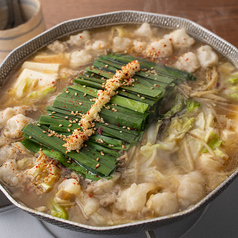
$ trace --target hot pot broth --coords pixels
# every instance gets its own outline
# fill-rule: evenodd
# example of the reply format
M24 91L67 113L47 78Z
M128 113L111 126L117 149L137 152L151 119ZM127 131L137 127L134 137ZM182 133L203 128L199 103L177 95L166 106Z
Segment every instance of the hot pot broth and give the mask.
M33 209L65 219L96 226L114 225L172 214L193 206L228 177L237 168L237 85L238 77L237 70L221 56L209 47L189 37L184 30L173 31L167 29L155 28L146 23L140 26L117 26L89 31L85 31L53 43L27 60L2 89L0 120L1 129L0 177L17 199ZM162 113L179 104L181 98L186 105L170 117L154 121L143 135L142 141L135 145L131 145L129 149L121 152L118 166L111 179L101 179L97 181L91 181L66 168L56 161L45 156L43 152L33 153L27 150L20 142L23 138L22 129L29 123L36 122L47 106L51 106L56 97L65 87L74 84L73 78L83 74L84 69L89 65L100 55L105 55L109 52L116 52L129 54L192 73L197 77L197 81L187 81L177 86L177 94L182 96L171 103L163 104ZM153 74L152 68L146 73Z

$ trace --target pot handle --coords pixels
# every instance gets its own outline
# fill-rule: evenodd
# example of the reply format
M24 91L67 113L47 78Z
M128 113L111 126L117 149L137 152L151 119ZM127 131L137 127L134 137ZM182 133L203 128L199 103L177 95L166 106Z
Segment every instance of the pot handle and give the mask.
M149 231L145 231L146 237L149 238L156 238L156 236L153 230L147 230Z

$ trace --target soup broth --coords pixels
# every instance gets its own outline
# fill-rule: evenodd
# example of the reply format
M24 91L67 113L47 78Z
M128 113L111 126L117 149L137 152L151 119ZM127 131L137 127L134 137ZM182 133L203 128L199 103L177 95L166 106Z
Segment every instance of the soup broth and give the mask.
M54 42L25 61L7 84L1 89L0 108L0 123L1 129L0 146L0 178L12 193L15 198L29 207L44 213L83 224L98 226L114 225L173 214L193 206L225 180L237 169L238 95L238 70L209 46L190 37L183 29L173 30L152 27L147 23L139 25L116 26L82 32ZM139 141L119 151L116 169L108 177L92 180L66 167L54 158L44 153L44 149L37 151L30 151L21 143L24 138L23 128L30 123L38 125L40 116L47 115L46 108L51 107L54 101L62 92L67 93L67 87L77 84L75 80L83 77L85 72L99 56L107 56L109 53L122 54L184 71L195 76L197 80L188 80L178 84L169 85L174 91L171 97L162 96L165 100L159 104L160 116L151 109L152 114L156 116L149 124ZM145 70L140 66L140 72L148 77L147 84L151 83L150 76L157 77L154 67ZM142 102L148 101L152 96L147 98L137 93L130 94ZM105 79L95 78L93 73L82 79L94 82ZM95 134L111 137L103 132L97 126ZM160 84L152 84L151 93L159 89ZM71 121L80 122L81 116L76 115ZM95 157L99 164L94 169L100 168L100 159ZM97 100L90 97L91 105ZM56 112L52 111L50 115L53 119ZM113 104L115 113L118 105ZM135 129L121 127L129 131ZM104 143L101 138L96 143ZM27 140L35 139L28 135ZM107 124L102 118L99 122ZM72 122L67 129L71 131ZM71 163L71 157L66 163ZM71 152L71 147L66 154Z

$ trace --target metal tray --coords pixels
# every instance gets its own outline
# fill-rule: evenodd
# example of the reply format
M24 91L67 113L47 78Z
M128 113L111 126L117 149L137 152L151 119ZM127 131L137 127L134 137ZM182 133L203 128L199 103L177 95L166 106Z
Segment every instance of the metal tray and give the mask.
M164 27L172 29L185 28L188 34L197 39L207 43L233 63L235 67L238 67L238 49L232 45L201 26L189 20L177 17L136 11L121 11L119 12L115 12L76 19L64 22L50 29L29 41L12 51L9 55L3 62L0 67L0 86L4 83L21 63L27 58L50 43L65 36L84 30L122 24L137 24L147 22L154 26L160 27ZM98 234L122 234L150 230L161 227L170 229L172 225L177 223L183 219L191 220L192 219L196 220L203 212L206 206L228 186L238 175L238 169L233 174L209 194L193 207L181 212L175 214L162 217L115 226L97 227L81 224L74 222L53 217L47 214L41 213L27 207L22 203L15 200L14 197L4 184L0 184L0 189L13 204L25 211L35 216L40 219L44 220L58 226L76 231Z

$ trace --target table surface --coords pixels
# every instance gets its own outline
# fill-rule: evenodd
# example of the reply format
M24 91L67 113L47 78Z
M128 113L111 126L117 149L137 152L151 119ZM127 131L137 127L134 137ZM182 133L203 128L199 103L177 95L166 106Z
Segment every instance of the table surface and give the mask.
M143 11L176 16L186 18L195 22L206 28L227 41L237 47L238 47L238 33L237 29L238 21L238 0L179 0L118 0L114 1L108 0L50 0L41 0L43 12L45 19L46 25L48 29L64 21L71 19L115 11L126 10L132 10Z

